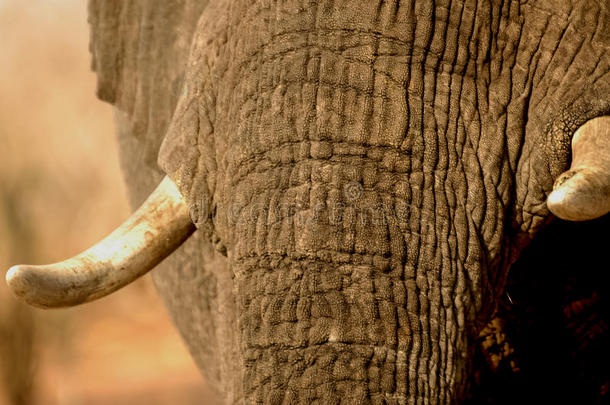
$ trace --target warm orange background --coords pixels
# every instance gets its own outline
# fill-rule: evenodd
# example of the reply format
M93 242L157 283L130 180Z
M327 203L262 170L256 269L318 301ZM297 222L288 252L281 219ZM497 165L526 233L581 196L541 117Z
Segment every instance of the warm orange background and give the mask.
M95 99L95 77L89 66L86 0L0 0L0 267L2 275L10 265L18 263L51 263L76 254L104 236L129 216L125 190L119 170L111 107ZM47 311L31 309L16 302L7 290L4 282L0 282L0 405L34 404L55 405L90 404L208 404L203 381L170 322L150 280L148 276L109 297L77 308Z

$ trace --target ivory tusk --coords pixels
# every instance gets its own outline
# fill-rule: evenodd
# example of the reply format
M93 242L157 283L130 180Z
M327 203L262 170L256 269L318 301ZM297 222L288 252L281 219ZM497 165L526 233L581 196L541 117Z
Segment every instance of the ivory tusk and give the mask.
M166 176L155 190L137 211L118 228L97 244L76 256L65 261L48 265L16 265L9 270L6 276L7 283L14 294L34 306L44 308L72 306L103 297L130 283L150 270L181 245L195 230L186 204L175 184Z
M594 219L602 216L610 212L610 116L602 116L589 121L579 128L572 140L572 161L570 170L560 175L554 184L554 188L547 201L548 208L555 215L563 219L573 221L581 221Z

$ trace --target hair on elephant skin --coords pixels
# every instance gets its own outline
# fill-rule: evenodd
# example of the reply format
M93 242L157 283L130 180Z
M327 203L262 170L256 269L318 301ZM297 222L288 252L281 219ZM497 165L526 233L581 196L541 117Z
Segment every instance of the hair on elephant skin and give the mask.
M441 1L285 0L167 0L162 2L90 0L91 49L100 98L115 106L122 165L133 206L137 207L166 174L185 198L198 231L152 273L156 285L199 368L225 403L426 404L569 398L592 403L609 400L608 329L606 233L591 236L608 225L607 217L583 225L556 221L545 204L555 181L583 153L570 150L575 132L593 119L610 115L610 6L606 0L451 0ZM606 146L610 134L593 137ZM572 180L566 175L555 187Z

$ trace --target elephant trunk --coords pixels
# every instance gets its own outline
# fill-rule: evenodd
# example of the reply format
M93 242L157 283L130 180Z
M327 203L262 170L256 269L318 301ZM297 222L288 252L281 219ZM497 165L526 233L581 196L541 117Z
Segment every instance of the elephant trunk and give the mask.
M467 323L474 312L472 299L476 294L478 261L474 241L468 253L455 251L456 236L451 231L445 240L437 239L435 228L446 228L450 221L432 217L431 211L422 207L402 206L399 198L382 196L379 192L358 187L356 182L348 182L340 193L331 185L317 185L310 192L310 203L291 210L263 192L253 203L236 223L236 245L232 256L245 372L244 376L246 403L366 403L371 400L375 403L450 403L464 394L469 357ZM452 255L467 254L465 262L456 263ZM454 213L454 220L460 223L467 222L462 213ZM328 196L325 200L316 201L317 196ZM439 205L437 211L448 209Z
M75 257L59 263L41 266L23 265L13 266L6 275L7 282L13 293L33 306L44 308L70 306L90 301L107 295L128 284L148 271L160 262L185 241L194 231L187 206L172 181L167 176L139 209L124 223L101 242Z
M163 171L179 179L184 190L205 213L201 226L227 255L234 284L243 372L239 377L246 403L382 403L452 403L466 392L472 336L504 284L506 253L503 246L513 174L522 144L507 139L523 129L528 97L513 97L510 60L494 59L493 85L489 84L489 55L496 46L490 16L510 20L500 5L486 3L475 10L456 2L448 9L429 2L347 2L340 7L324 0L298 10L282 2L260 10L258 3L230 2L202 18L189 63L185 88L158 158ZM503 97L479 97L487 92Z

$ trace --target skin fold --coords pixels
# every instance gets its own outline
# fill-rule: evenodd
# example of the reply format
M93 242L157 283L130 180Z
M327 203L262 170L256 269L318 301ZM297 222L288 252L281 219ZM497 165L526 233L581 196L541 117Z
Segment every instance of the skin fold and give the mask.
M485 375L479 344L485 325L505 307L507 283L527 292L526 277L509 278L509 268L551 218L545 202L556 178L570 166L570 138L586 121L610 113L610 13L606 1L318 1L168 0L163 2L90 0L91 48L99 98L114 105L122 165L135 209L167 173L186 199L198 230L184 245L153 272L154 281L200 369L225 403L375 403L456 403L478 394L477 385L494 379ZM502 313L508 336L523 338L522 326L513 326L510 308Z

